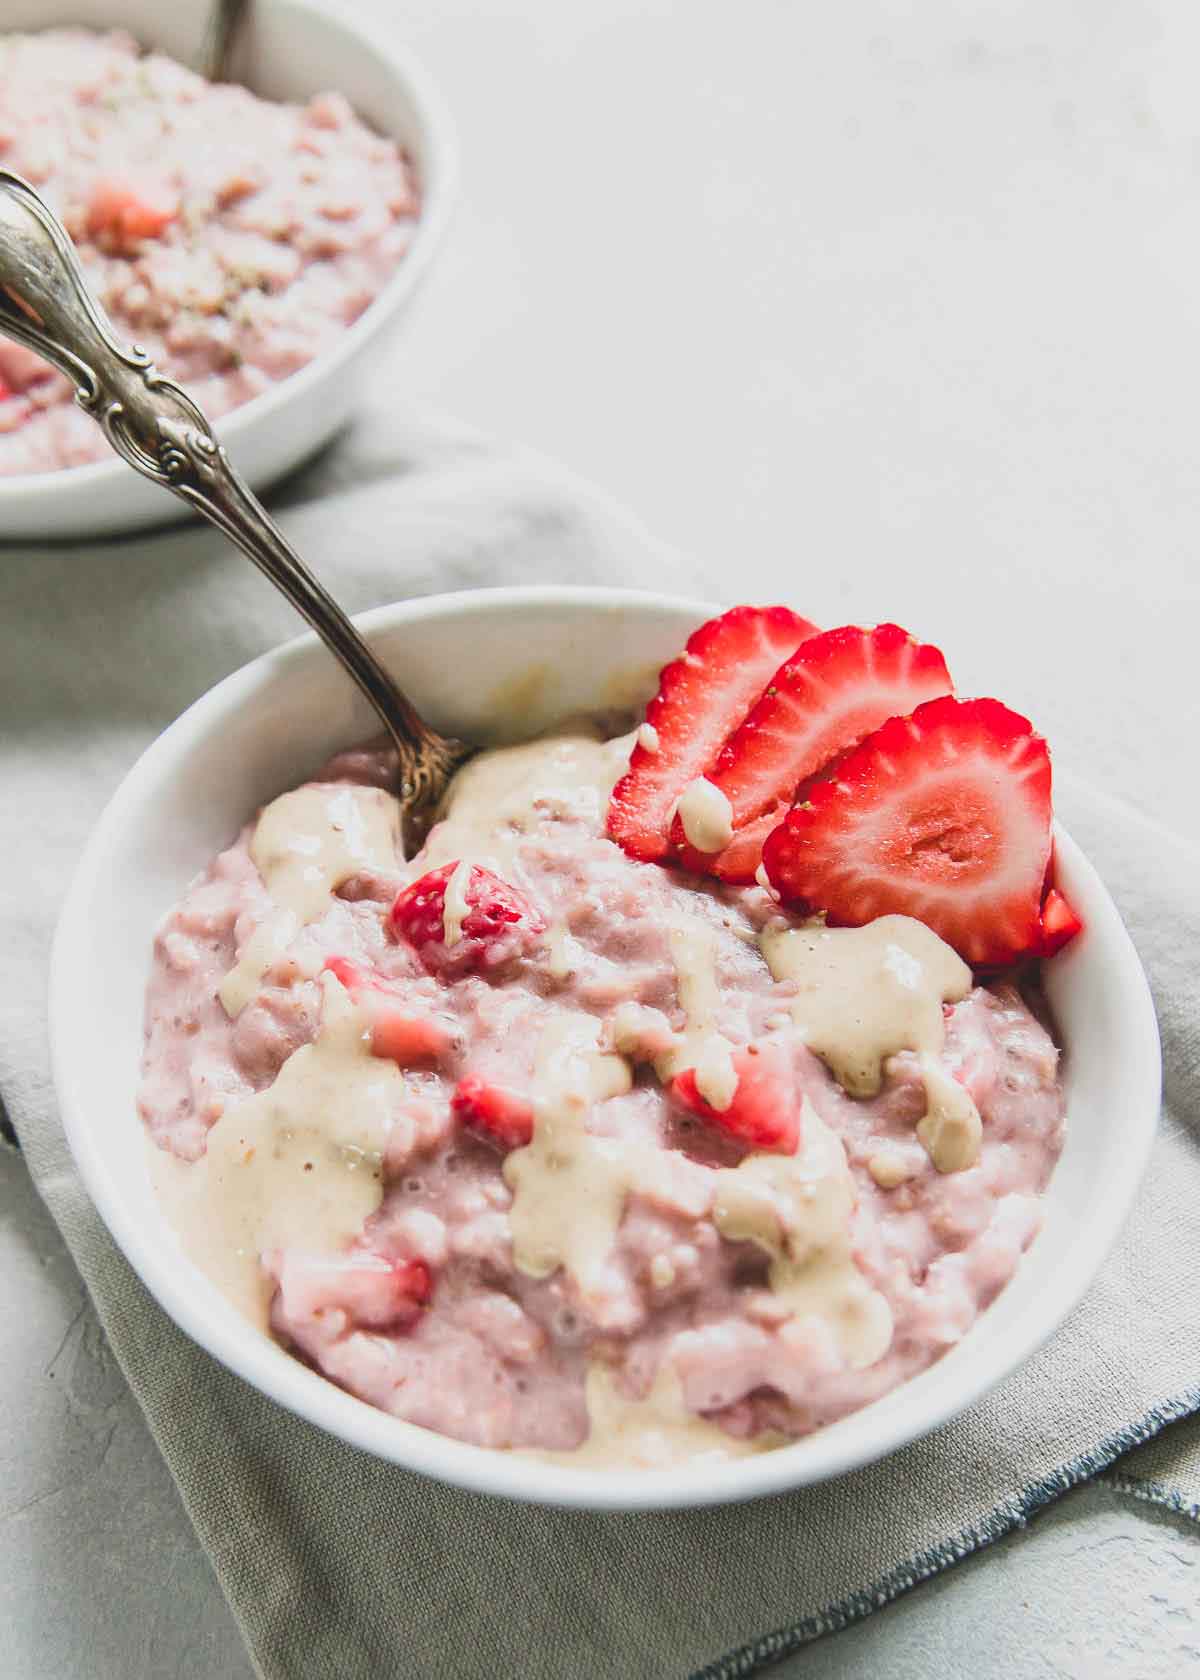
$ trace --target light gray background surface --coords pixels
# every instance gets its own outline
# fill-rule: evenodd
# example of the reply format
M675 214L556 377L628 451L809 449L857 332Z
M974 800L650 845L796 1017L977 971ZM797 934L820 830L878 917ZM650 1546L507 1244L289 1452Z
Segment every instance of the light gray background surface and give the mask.
M821 621L892 616L952 648L963 689L996 690L1037 717L1067 763L1194 837L1200 829L1191 680L1200 589L1200 466L1194 394L1200 381L1200 114L1200 14L1184 0L993 0L988 4L793 6L782 0L406 0L402 28L442 83L462 133L465 197L450 244L409 333L381 373L405 404L432 405L543 448L623 499L663 537L709 561L727 558L730 596L786 598ZM108 1356L74 1270L16 1159L0 1155L0 1625L3 1680L249 1675L236 1632L132 1400ZM779 1675L865 1675L1178 1676L1200 1665L1200 1538L1191 1527L1092 1488L863 1625L806 1650ZM368 9L397 29L402 9L380 0ZM1121 617L1125 633L1097 638L1089 624Z

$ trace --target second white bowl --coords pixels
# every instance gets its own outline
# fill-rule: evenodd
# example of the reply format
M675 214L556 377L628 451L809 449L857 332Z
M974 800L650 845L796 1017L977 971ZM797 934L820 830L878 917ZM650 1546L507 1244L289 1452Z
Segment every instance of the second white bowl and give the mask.
M422 194L422 208L412 243L401 264L364 313L326 353L220 420L216 427L236 466L255 489L263 488L317 451L348 418L378 345L404 314L444 235L456 180L455 146L450 122L435 87L418 63L383 35L375 36L310 0L267 0L253 7L245 39L247 83L260 97L301 102L324 90L341 91L370 126L401 143L415 163ZM113 454L111 460L39 474L0 476L0 533L5 538L52 539L99 536L187 518L187 506L165 490L142 479ZM165 6L155 0L0 0L0 33L68 25L125 29L141 43L189 64L199 64L208 18L207 6Z

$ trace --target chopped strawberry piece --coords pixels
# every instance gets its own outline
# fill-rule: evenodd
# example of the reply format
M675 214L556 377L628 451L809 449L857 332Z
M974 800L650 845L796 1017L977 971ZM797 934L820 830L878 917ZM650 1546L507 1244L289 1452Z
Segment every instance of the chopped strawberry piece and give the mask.
M336 956L326 959L323 969L334 974L367 1016L371 1027L371 1050L374 1055L395 1061L402 1066L439 1060L454 1042L454 1034L449 1024L430 1013L407 995L402 987L390 984L380 976L367 971L345 958Z
M980 966L1000 966L1039 951L1041 890L1050 855L1051 769L1046 745L1027 720L993 699L959 700L947 697L925 703L909 717L890 719L837 764L834 778L811 785L806 803L795 807L766 840L763 859L767 875L784 900L825 910L832 924L859 925L893 912L921 919L969 961Z
M125 250L147 239L158 237L178 213L178 198L165 184L145 182L138 184L115 178L103 178L93 186L87 209L87 229L92 238L104 238L117 249Z
M546 920L523 892L483 867L472 864L451 888L460 864L453 861L429 872L400 892L391 908L390 921L395 938L406 940L417 951L428 970L454 978L471 971L486 972L527 954L539 943L547 928ZM447 910L447 892L459 896L462 912L455 930ZM458 934L447 943L447 923Z
M372 978L367 971L347 958L338 956L328 957L323 966L323 972L331 972L345 989L352 995L363 987L372 984Z
M722 749L707 777L728 799L736 837L722 853L708 855L687 845L678 817L671 835L685 867L732 881L753 880L767 832L780 821L800 785L891 717L910 714L919 704L953 691L943 656L933 645L919 643L898 625L885 623L871 630L846 625L809 637L772 677L763 695ZM742 831L761 818L753 839Z
M268 1269L276 1275L285 1312L292 1319L310 1319L331 1311L341 1311L354 1325L380 1329L412 1326L432 1294L433 1281L429 1266L423 1260L390 1260L370 1250L355 1249L341 1255L315 1254L290 1249L263 1257Z
M392 1261L392 1269L398 1291L410 1300L420 1304L426 1304L432 1293L432 1275L427 1262L417 1259L410 1259L405 1261Z
M432 1016L416 1013L407 1013L401 1008L389 1007L377 999L370 1008L372 1035L371 1049L374 1055L395 1061L402 1066L439 1060L453 1041L453 1035L446 1025Z
M800 1103L790 1057L781 1045L766 1040L734 1051L731 1059L739 1080L732 1101L726 1110L714 1109L698 1091L694 1070L687 1069L671 1081L671 1093L686 1109L753 1148L794 1155L800 1142Z
M532 1106L524 1099L510 1090L488 1082L476 1075L467 1075L459 1081L451 1101L452 1111L462 1124L482 1133L506 1150L522 1147L531 1142L534 1116Z
M5 380L2 373L0 373L0 402L5 401L15 393Z
M608 811L608 833L630 856L651 862L667 856L673 806L687 785L712 765L722 746L760 696L775 671L817 627L787 608L739 606L701 626L688 640L684 653L661 672L658 692L647 709L646 722L654 732L652 748L640 739L632 752L629 771L616 783Z
M1083 923L1075 910L1057 888L1051 887L1047 892L1041 908L1041 954L1046 957L1052 956L1060 950L1083 929Z

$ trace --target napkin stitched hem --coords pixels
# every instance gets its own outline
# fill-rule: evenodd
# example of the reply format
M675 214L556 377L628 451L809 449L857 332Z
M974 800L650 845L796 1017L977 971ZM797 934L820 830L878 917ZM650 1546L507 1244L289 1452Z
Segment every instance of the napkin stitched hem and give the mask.
M780 1661L824 1635L842 1631L946 1569L1010 1534L1067 1492L1098 1475L1123 1454L1147 1443L1170 1425L1200 1412L1200 1385L1148 1412L1141 1420L1107 1435L1092 1451L1080 1454L1049 1476L1041 1478L1001 1505L982 1521L969 1526L935 1546L919 1552L870 1585L795 1624L768 1633L693 1673L689 1680L742 1680ZM1113 1491L1164 1507L1192 1521L1200 1522L1200 1502L1190 1503L1177 1491L1152 1483L1114 1477Z
M1187 1499L1178 1489L1170 1488L1157 1481L1142 1480L1121 1476L1107 1477L1107 1485L1120 1494L1165 1509L1200 1526L1200 1502Z

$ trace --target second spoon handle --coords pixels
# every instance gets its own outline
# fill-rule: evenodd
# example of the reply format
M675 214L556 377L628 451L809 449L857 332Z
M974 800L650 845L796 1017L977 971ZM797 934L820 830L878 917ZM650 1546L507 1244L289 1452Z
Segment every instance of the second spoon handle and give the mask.
M122 344L89 291L69 237L35 190L15 173L0 168L0 332L21 342L58 368L75 385L77 403L101 425L113 449L139 473L180 497L222 530L287 597L324 640L374 706L400 753L400 797L416 806L437 795L463 750L429 729L327 591L294 550L227 457L206 417L185 391L156 369L145 350Z

